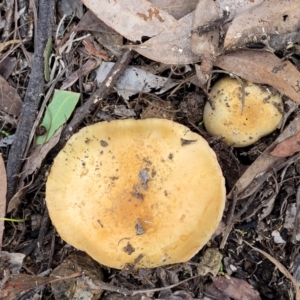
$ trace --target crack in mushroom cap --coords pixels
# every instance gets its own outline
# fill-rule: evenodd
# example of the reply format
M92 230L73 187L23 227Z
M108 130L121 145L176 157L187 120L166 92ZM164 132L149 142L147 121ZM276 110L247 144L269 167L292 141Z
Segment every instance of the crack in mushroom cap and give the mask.
M207 243L221 220L225 203L225 185L223 176L215 154L204 139L184 126L169 120L157 119L134 120L129 119L106 122L102 122L83 128L70 139L55 159L46 183L46 202L52 222L63 239L78 249L85 251L98 262L107 266L121 269L127 264L133 264L137 268L147 268L188 261L194 255Z

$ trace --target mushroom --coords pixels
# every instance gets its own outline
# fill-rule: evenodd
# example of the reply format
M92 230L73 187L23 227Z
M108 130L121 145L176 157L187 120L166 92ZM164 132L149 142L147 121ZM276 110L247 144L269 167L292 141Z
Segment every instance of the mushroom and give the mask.
M65 146L56 157L46 183L46 202L52 222L63 239L76 248L84 251L101 264L111 267L121 269L128 263L137 268L147 268L187 261L199 251L209 240L219 224L223 213L225 201L225 185L223 176L215 154L203 138L182 125L165 119L152 119L138 120L128 119L108 122L101 122L84 128L72 136Z
M238 80L228 77L224 77L217 82L212 88L210 93L211 97L211 104L207 102L204 109L204 122L206 129L211 135L224 137L224 142L235 147L243 147L248 146L254 143L264 136L269 134L274 131L282 120L283 104L280 95L263 88L257 84L249 82L244 82L242 86ZM243 88L244 90L244 100L243 97Z

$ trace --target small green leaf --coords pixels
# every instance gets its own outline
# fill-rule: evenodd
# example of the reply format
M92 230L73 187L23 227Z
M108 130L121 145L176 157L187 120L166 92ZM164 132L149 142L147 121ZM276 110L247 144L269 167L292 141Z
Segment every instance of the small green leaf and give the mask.
M47 42L46 46L44 50L44 72L45 80L48 82L50 79L50 69L49 62L52 51L52 37L49 37L48 41Z
M10 218L0 217L0 220L6 221L17 222L25 222L25 219L14 219Z
M1 133L5 136L7 137L11 135L6 131L4 130L1 130Z
M55 90L53 98L47 109L43 120L40 126L42 126L46 129L46 133L37 137L36 145L39 145L47 142L53 136L57 129L61 127L70 117L79 99L80 95L79 93L69 92L70 91Z

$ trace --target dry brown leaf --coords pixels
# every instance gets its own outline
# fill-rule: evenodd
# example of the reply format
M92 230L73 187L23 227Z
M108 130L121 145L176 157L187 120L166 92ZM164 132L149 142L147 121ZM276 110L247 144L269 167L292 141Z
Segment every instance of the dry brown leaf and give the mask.
M244 280L236 278L231 277L229 279L224 276L220 276L216 277L212 277L213 282L216 287L223 293L232 298L236 300L260 300L261 298L256 290L248 283Z
M60 138L63 127L62 125L55 133L50 139L49 141L41 145L36 145L33 149L25 163L21 173L20 182L24 180L28 176L33 174L38 170L39 170L41 166L43 161L51 149L55 147L55 146L58 142ZM21 188L21 186L18 187Z
M220 54L220 50L218 49L219 39L219 29L208 32L202 33L199 37L199 33L192 33L192 49L195 54L199 55L202 59L206 59L212 61L216 56ZM213 21L217 20L221 16L218 11L216 4L213 0L204 0L199 2L195 11L192 27L191 29L195 29L202 26L206 25Z
M0 200L0 217L5 217L6 211L6 199L7 185L7 181L5 165L3 159L1 155L0 156ZM0 220L0 247L1 249L4 229L4 220Z
M149 0L151 3L160 9L166 11L176 19L178 20L179 19L191 12L195 9L198 2L198 0Z
M264 0L262 3L244 11L237 15L233 20L226 34L224 45L224 49L235 49L241 47L249 42L255 42L261 35L280 34L298 31L299 25L300 4L298 0L282 1L284 0Z
M190 13L179 20L172 23L167 30L160 34L152 38L146 42L141 45L136 46L132 48L139 53L144 56L155 61L161 62L167 64L187 64L199 62L200 57L192 52L191 48L191 44L190 33L192 24L193 14L194 13Z
M290 137L295 133L300 131L300 115L297 115L279 136L248 168L239 179L232 190L236 188L239 194L243 193L242 199L252 194L252 190L246 191L247 188L251 183L259 174L263 174L281 163L285 159L281 157L276 157L269 154L275 147L279 143L285 140ZM231 191L227 197L231 199L233 195L232 191Z
M103 61L108 61L109 59L109 57L106 51L102 49L101 48L93 39L94 38L87 37L89 38L84 39L82 42L85 48L89 55L92 55L99 58L105 60Z
M16 90L9 85L5 79L1 76L0 77L0 110L15 116L20 116L22 108L23 103L21 99Z
M25 293L33 289L46 284L74 278L81 276L81 273L73 273L73 274L66 276L58 278L52 279L54 278L36 276L32 275L22 274L13 274L10 276L8 281L3 283L3 285L0 290L0 299L10 300L14 300L19 298L19 296L23 294L23 298ZM29 299L29 296L25 298Z
M285 61L280 59L272 53L268 52L256 51L241 50L223 55L218 57L214 65L223 69L231 73L233 73L243 78L252 82L271 85L281 93L287 96L297 103L300 103L300 74L290 61Z
M292 155L297 152L300 151L300 132L298 132L291 137L278 144L275 148L270 154L277 157L286 157Z
M81 0L97 17L123 36L132 41L141 41L142 37L152 37L158 35L172 26L176 19L163 10L161 10L146 0L136 0L128 1L126 0L110 1Z
M123 44L123 37L96 17L90 10L88 10L74 29L75 32L82 31L89 31L95 37L98 42L106 48L110 50L113 55L119 57L121 53L121 47Z
M197 33L193 33L192 36L191 43L192 51L196 54L200 56L202 61L200 65L196 67L196 72L201 86L203 89L211 73L213 66L213 62L218 55L220 55L221 51L218 46L219 44L219 30L218 28L213 31L205 32L200 35ZM199 1L195 11L192 27L194 29L205 25L219 18L220 16L217 9L216 4L213 0L205 0L203 1Z
M207 297L203 299L209 299L213 300L214 299L231 300L232 299L223 293L223 292L216 288L214 284L212 283L210 283L206 285L204 289L205 294Z
M246 0L215 0L216 4L219 11L219 12L223 12L221 11L228 9L230 13L230 17L232 17L241 12L251 8L255 6L264 1L265 0L250 0L252 1Z
M257 248L252 246L252 245L245 241L243 242L245 243L253 249L263 255L269 260L278 268L280 272L286 276L292 283L295 291L296 296L296 300L300 300L300 289L295 279L285 267L278 261L273 257L267 253Z

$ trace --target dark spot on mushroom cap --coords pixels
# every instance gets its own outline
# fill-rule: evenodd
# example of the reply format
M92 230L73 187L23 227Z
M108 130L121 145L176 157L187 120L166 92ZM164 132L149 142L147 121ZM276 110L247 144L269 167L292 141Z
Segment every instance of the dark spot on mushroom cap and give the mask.
M102 140L101 139L100 144L102 147L107 147L108 145L108 143L106 141Z
M130 243L129 241L126 246L123 248L124 252L125 252L129 255L131 255L134 251L135 253L135 249Z

